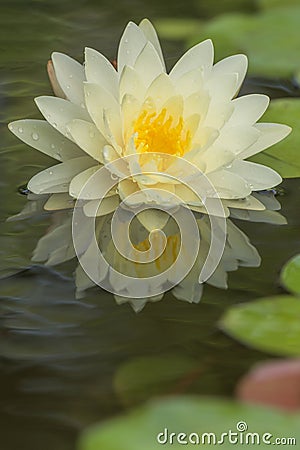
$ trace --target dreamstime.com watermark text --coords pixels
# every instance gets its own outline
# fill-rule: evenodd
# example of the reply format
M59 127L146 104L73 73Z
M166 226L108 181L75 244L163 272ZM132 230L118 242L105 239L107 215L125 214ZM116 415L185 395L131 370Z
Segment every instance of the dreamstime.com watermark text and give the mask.
M296 446L296 438L292 437L276 437L271 433L267 432L261 433L248 431L248 424L244 421L239 421L236 425L236 429L220 433L206 432L199 433L195 432L188 433L182 432L171 432L168 428L164 428L164 430L158 434L156 438L158 443L162 445L168 444L195 445L220 445L228 443L234 445L245 445L249 446L254 445L271 445Z

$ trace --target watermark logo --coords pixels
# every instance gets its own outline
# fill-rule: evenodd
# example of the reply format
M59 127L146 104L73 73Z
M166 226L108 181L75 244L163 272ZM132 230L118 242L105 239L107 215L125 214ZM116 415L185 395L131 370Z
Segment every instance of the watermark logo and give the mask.
M212 446L227 444L243 446L272 445L296 446L296 438L292 437L276 437L271 433L267 432L261 433L250 431L248 431L248 424L244 421L239 421L236 425L234 430L230 430L219 433L209 432L203 432L199 433L195 432L187 433L181 431L179 432L171 432L167 427L156 436L157 443L163 445L167 444L172 445L214 445Z

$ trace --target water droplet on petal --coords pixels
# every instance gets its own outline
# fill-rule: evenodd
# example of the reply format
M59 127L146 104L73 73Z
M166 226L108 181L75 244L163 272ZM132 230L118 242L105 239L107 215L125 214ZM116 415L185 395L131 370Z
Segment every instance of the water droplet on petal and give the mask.
M21 127L18 128L19 133L23 133L23 128Z
M95 137L95 132L92 130L90 130L89 135L92 139L93 138Z
M57 123L55 122L53 122L53 125L56 129L57 127Z
M72 79L73 77L72 73L71 75L70 73L69 78Z
M54 149L55 149L55 144L51 144L51 148Z
M117 180L119 178L116 174L112 173L111 172L111 177L113 180Z
M65 87L69 90L70 89L70 85L68 85Z
M35 132L34 131L31 135L32 139L35 141L39 140L39 134Z
M53 171L49 171L49 175L52 175L53 173Z

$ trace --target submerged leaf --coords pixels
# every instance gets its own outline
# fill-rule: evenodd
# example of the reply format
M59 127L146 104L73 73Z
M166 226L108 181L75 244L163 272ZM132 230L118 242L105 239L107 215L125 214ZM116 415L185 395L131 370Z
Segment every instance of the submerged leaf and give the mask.
M149 398L154 395L163 394L167 394L181 391L202 374L201 362L189 357L177 354L173 355L167 354L163 356L142 357L134 359L121 367L116 375L114 384L117 392L125 404L134 404Z

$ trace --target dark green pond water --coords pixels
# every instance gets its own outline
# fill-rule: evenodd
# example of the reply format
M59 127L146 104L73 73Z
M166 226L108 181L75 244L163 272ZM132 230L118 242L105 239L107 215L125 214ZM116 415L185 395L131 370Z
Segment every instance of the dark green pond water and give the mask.
M1 0L0 13L0 129L1 137L0 172L1 199L0 292L0 357L0 406L1 448L8 450L72 450L78 433L87 424L110 417L157 394L188 393L231 395L237 380L253 363L268 356L245 348L221 333L216 325L225 308L234 303L245 301L282 291L276 281L282 264L300 248L300 184L298 179L283 182L284 195L280 197L283 214L288 218L288 225L284 226L257 223L239 222L238 226L247 234L262 256L261 268L244 268L231 274L229 280L230 289L225 291L207 286L199 306L186 304L167 294L163 301L149 305L137 316L128 305L117 306L112 296L97 289L90 291L83 300L75 300L72 273L75 266L72 262L52 269L30 264L32 250L51 222L48 216L19 222L5 223L7 217L18 212L26 202L26 197L17 191L34 173L51 164L51 160L17 141L7 130L7 122L21 118L39 118L33 100L35 96L51 94L44 66L53 50L61 51L81 60L84 45L96 48L114 60L119 37L128 20L138 21L145 16L153 19L165 16L191 16L212 13L204 7L202 12L192 0L184 2L164 2L114 1L15 1ZM182 384L173 380L171 367L169 378L162 376L154 358L145 366L156 374L150 388L143 389L141 381L146 374L140 357L181 358L189 357L197 361L198 373ZM243 91L265 92L273 96L296 95L291 85L272 80L251 79L246 82ZM173 43L162 42L168 64L172 65L184 49ZM133 363L131 377L124 376L124 367ZM251 9L247 1L241 2L246 10Z

